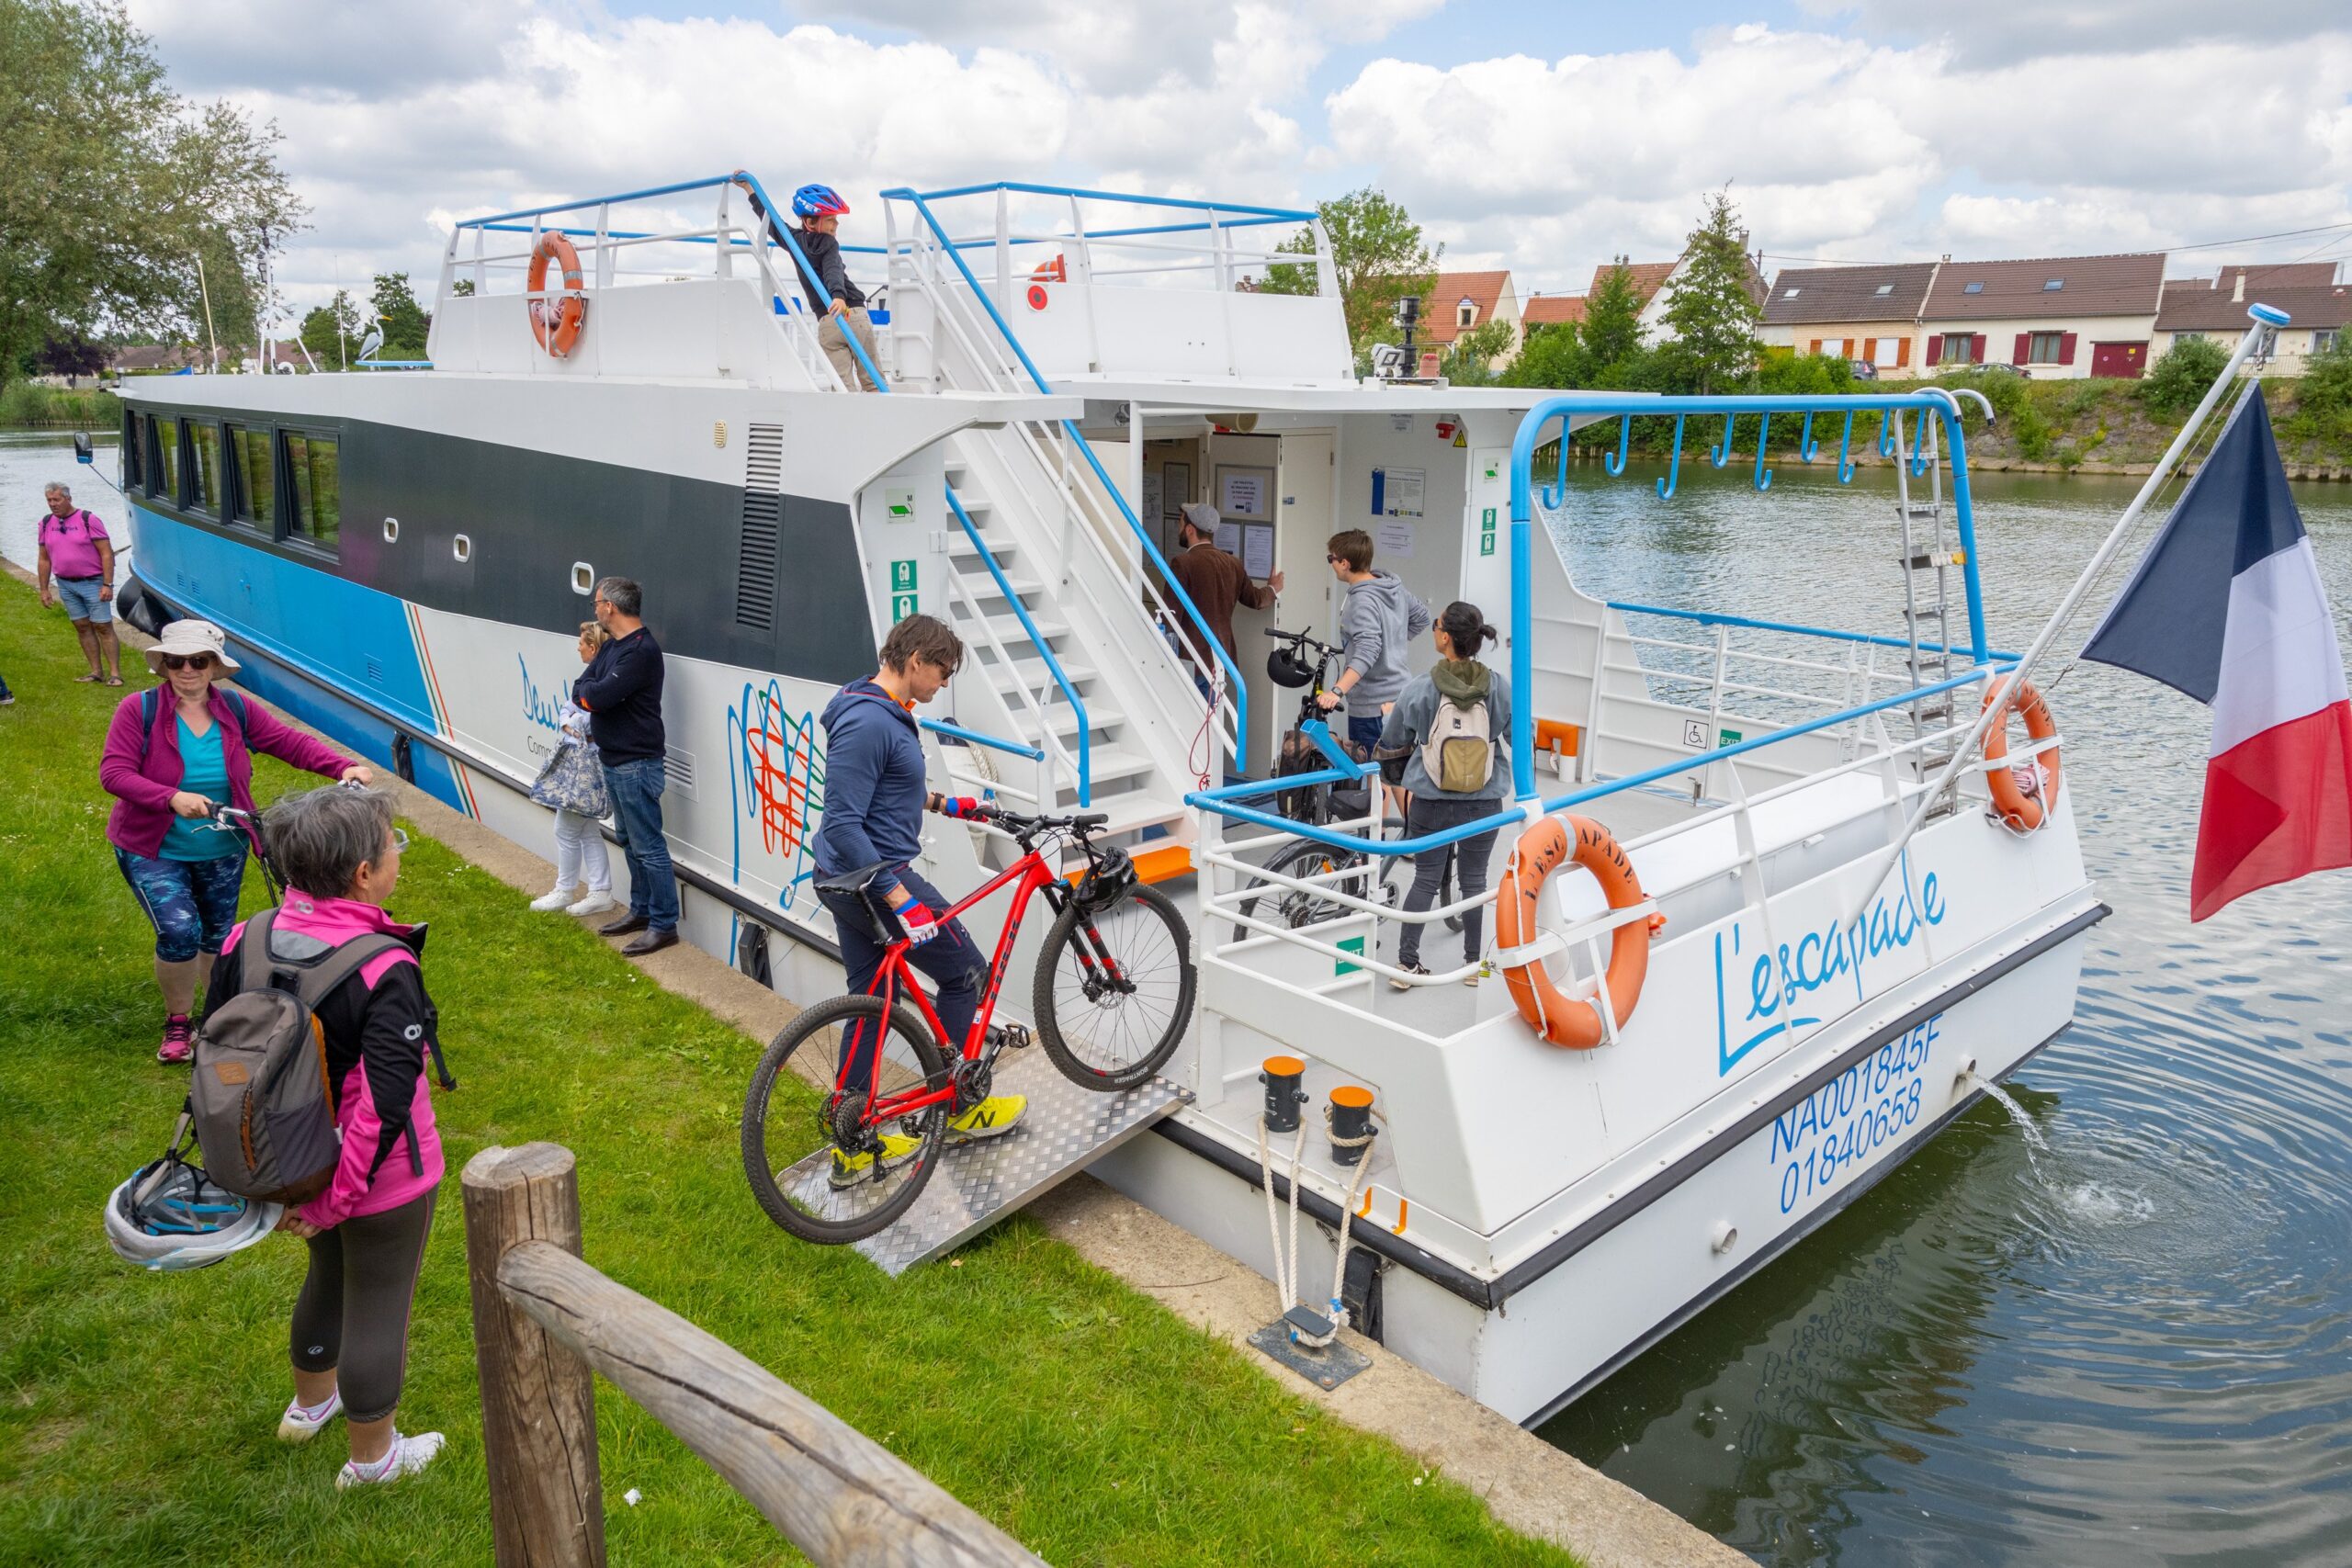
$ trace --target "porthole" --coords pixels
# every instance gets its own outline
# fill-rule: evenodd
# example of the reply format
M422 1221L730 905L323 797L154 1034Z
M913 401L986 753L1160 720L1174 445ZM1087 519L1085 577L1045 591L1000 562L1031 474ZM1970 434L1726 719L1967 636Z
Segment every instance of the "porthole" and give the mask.
M400 524L396 518L387 516L382 522L382 536L386 543L396 543L399 536Z
M469 561L472 548L469 536L461 533L453 536L453 557L459 564Z
M573 592L582 596L593 596L594 579L593 569L589 563L580 561L572 564L571 570L571 585Z

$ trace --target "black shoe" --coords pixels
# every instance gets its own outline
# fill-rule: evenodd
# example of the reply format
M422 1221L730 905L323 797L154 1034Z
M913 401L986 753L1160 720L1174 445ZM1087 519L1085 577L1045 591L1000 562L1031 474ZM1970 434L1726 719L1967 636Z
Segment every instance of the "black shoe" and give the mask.
M633 913L625 915L598 928L600 935L610 936L620 936L643 931L649 929L649 918L645 915Z
M679 939L676 931L673 929L668 931L648 930L622 947L620 951L623 956L644 956L677 945Z

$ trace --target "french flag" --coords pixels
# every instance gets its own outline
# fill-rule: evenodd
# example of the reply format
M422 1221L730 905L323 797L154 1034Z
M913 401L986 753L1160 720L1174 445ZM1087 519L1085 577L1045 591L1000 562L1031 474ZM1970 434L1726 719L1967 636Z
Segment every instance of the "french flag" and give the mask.
M2084 651L2084 658L2142 672L2211 706L2214 721L2191 885L2191 919L2200 921L2246 893L2320 870L2352 865L2352 709L2337 638L2313 549L2292 501L2259 388L2248 388L2216 445Z

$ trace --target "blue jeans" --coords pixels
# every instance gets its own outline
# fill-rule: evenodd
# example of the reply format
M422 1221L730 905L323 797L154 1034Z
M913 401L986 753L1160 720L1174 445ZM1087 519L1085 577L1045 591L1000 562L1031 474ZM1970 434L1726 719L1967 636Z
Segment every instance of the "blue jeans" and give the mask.
M653 757L605 765L603 770L630 876L629 916L645 919L655 931L673 931L678 923L680 908L676 879L663 828L661 801L667 782L663 759Z
M1377 744L1385 724L1385 716L1376 715L1369 717L1352 716L1348 716L1346 736L1349 740L1367 748Z
M156 931L155 956L161 962L178 963L219 953L236 919L245 861L244 851L203 861L183 861L140 855L115 849L119 867Z
M908 963L937 983L933 1005L948 1035L950 1050L959 1054L977 1009L988 961L959 919L944 920L937 934L909 951ZM820 898L833 915L850 990L862 995L873 987L886 950L874 932L865 905L855 897L822 891ZM851 1030L842 1048L847 1067L844 1087L862 1094L872 1083L876 1053L865 1037L871 1027L862 1022ZM937 915L954 902L910 869L900 867L896 879Z

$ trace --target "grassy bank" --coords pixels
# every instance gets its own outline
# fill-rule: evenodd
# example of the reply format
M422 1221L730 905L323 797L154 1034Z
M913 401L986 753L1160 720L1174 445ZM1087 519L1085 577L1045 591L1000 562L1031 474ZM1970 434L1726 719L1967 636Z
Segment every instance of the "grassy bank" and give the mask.
M18 379L0 389L0 428L14 427L56 428L86 428L95 432L117 428L120 421L120 400L115 394L92 388L66 390Z
M69 682L78 661L67 627L14 579L0 581L0 664L19 699L0 712L0 1137L13 1177L0 1190L0 1559L3 1562L470 1562L489 1560L488 1510L455 1172L481 1145L551 1137L577 1151L589 1261L735 1345L888 1446L1055 1563L1566 1562L1496 1527L1479 1501L1385 1444L1324 1417L1237 1352L1184 1325L1018 1218L960 1254L893 1282L854 1254L805 1247L781 1235L752 1206L737 1166L736 1115L756 1043L650 983L575 923L528 914L519 895L422 837L409 850L395 910L434 927L426 969L460 1090L435 1098L450 1168L419 1290L401 1427L447 1431L452 1446L424 1478L377 1495L336 1495L341 1431L300 1450L273 1440L287 1390L285 1319L302 1274L302 1248L282 1236L197 1274L149 1277L114 1260L98 1230L103 1196L166 1136L186 1077L152 1061L159 1013L148 975L152 938L110 861L94 769L110 696ZM630 1563L788 1561L767 1524L657 1424L608 1387L599 1391L599 1431L613 1561ZM296 781L266 761L258 792L266 801Z

